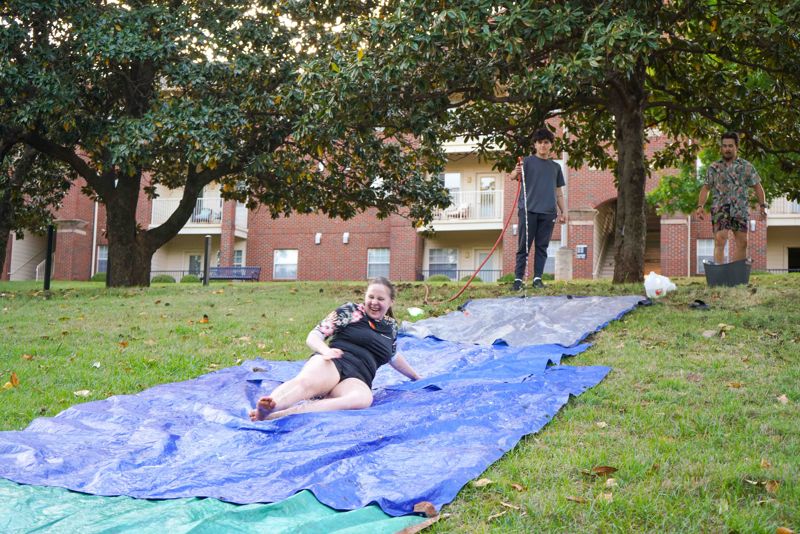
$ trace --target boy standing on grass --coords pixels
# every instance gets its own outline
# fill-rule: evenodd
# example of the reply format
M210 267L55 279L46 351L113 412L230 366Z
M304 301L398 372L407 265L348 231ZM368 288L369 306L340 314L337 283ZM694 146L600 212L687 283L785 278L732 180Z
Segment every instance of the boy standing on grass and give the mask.
M749 189L753 188L758 199L760 210L760 220L766 220L766 208L765 193L761 184L759 175L751 163L737 156L739 138L736 132L726 132L721 137L721 150L722 158L709 166L704 184L700 191L695 216L701 220L705 219L704 208L709 192L713 192L711 211L711 216L714 234L714 260L716 264L722 264L724 259L724 250L729 231L733 232L736 248L732 261L747 259L749 207Z
M521 291L524 286L524 277L531 246L535 241L535 251L532 287L543 288L542 276L547 258L547 250L556 220L562 224L566 222L566 213L562 192L565 182L560 165L550 159L550 154L555 136L547 128L540 128L534 132L532 140L535 153L525 158L522 164L518 164L514 171L508 176L516 181L524 174L524 183L518 200L519 236L516 257L514 291Z

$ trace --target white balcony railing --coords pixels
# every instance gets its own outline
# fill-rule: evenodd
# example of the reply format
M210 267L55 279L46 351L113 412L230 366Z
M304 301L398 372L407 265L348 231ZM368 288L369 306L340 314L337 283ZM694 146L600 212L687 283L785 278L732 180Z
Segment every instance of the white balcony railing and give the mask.
M221 198L217 197L206 197L197 199L195 207L190 218L186 225L216 225L220 224L222 217L222 208L223 202ZM151 225L156 226L161 224L166 221L169 217L178 207L180 199L162 198L153 199L152 206Z
M783 198L776 199L771 202L769 208L769 214L774 215L794 215L792 214L800 215L800 203Z
M462 191L450 193L452 204L448 207L434 212L434 221L459 221L492 220L501 219L503 211L503 191Z

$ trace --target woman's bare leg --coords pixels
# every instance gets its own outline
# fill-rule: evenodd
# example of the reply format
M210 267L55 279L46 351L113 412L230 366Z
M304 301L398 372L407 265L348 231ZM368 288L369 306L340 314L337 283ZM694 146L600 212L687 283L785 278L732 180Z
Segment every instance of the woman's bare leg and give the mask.
M275 419L293 414L315 412L361 409L371 406L373 398L371 389L361 380L354 378L348 378L332 389L326 398L298 404L282 410L275 410L268 414L267 419Z
M250 418L254 421L266 419L271 413L289 408L297 402L314 397L326 395L337 387L340 378L339 373L332 361L324 359L321 355L315 354L306 363L296 377L280 385L268 395L260 398L255 409L250 411Z

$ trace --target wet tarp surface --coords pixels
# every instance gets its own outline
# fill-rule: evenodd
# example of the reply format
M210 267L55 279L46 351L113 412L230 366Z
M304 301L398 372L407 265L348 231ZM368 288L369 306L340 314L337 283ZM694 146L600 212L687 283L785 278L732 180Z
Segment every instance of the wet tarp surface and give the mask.
M403 323L401 332L418 337L434 337L439 339L484 345L503 344L514 346L557 344L567 347L574 346L592 333L602 328L610 321L620 317L634 308L645 297L637 296L599 297L546 296L530 298L510 297L469 301L462 309L440 317L421 320L414 323Z
M242 534L295 534L299 532L313 532L359 534L393 534L402 529L425 521L424 517L411 515L399 517L388 516L375 505L348 512L339 512L319 503L310 492L304 491L278 503L266 504L235 505L217 500L195 498L151 501L124 497L102 497L71 492L62 488L21 485L0 479L0 532L15 533L42 531L51 534L87 534L117 532L134 532L138 534L217 534L221 532L234 532Z
M597 384L610 370L605 367L547 367L547 363L558 363L562 355L580 353L586 345L566 349L557 345L528 347L478 346L404 336L399 341L400 349L426 378L411 384L386 365L377 376L374 406L365 410L295 415L274 421L251 423L246 414L258 398L295 374L303 362L254 361L179 383L161 385L136 394L77 405L52 418L36 419L25 431L0 433L0 476L20 483L58 486L96 495L123 495L148 499L210 497L236 503L277 502L307 488L323 503L338 510L354 510L375 502L389 515L409 514L418 501L430 501L438 508L452 500L463 485L481 473L524 435L540 430L569 398ZM613 310L603 323L619 315Z

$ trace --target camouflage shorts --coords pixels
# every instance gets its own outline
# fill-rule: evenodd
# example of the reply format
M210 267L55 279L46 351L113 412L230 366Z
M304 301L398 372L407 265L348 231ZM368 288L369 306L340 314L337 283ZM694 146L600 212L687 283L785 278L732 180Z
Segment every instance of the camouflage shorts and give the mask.
M731 230L735 232L748 232L748 222L747 218L732 216L730 211L731 207L729 204L717 207L712 207L711 212L711 218L714 232L718 232L724 230Z

